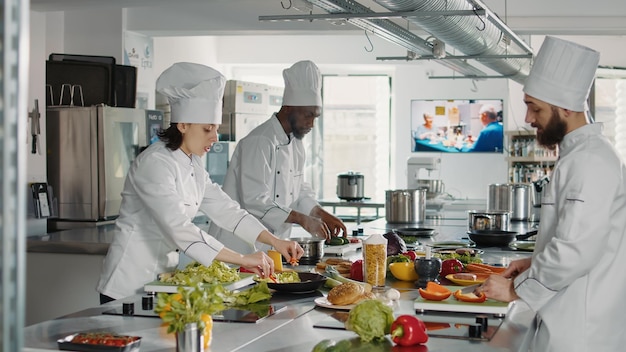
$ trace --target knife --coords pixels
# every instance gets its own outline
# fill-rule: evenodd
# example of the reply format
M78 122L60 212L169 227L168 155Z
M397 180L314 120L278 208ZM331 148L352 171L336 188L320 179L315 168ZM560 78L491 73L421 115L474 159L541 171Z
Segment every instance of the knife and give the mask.
M476 284L464 287L465 288L461 289L461 293L464 294L472 293L474 292L476 288L480 287L483 284L481 283L477 284Z

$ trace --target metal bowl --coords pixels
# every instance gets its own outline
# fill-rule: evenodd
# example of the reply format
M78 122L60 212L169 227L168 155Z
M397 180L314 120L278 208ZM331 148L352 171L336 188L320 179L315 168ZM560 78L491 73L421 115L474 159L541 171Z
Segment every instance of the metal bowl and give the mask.
M291 240L298 242L304 251L303 256L299 259L299 263L305 265L314 265L320 261L324 254L324 243L325 239L314 237L300 237L298 238L291 238Z

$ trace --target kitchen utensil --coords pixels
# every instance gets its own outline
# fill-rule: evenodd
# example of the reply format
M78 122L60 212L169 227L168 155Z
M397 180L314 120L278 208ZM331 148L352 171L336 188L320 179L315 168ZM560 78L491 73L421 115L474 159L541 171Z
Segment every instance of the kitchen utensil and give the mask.
M350 200L360 200L364 198L364 176L357 172L349 171L349 172L340 174L338 175L337 184L337 196L339 199Z
M485 246L498 246L496 247L506 246L515 239L517 232L510 231L488 230L482 231L468 231L469 238L473 241L478 245Z
M509 244L509 248L520 251L524 251L533 252L535 247L535 242L533 241L514 241Z
M435 230L431 228L422 228L408 227L404 227L402 228L394 229L394 231L398 233L401 236L407 236L428 237L434 235Z
M508 231L510 226L510 212L502 210L470 210L468 213L468 231L497 230Z
M458 248L462 248L475 247L475 243L466 241L443 241L439 242L435 242L430 244L430 245L433 249L438 248L454 249Z
M417 287L421 288L425 288L428 282L432 281L436 283L440 283L438 279L441 268L441 264L442 262L440 258L434 257L426 258L428 257L420 257L414 260L414 264L416 273L418 274Z
M482 281L481 283L479 283L464 287L461 291L464 294L473 293L476 289L482 285Z
M303 248L304 252L302 256L299 260L299 263L303 265L314 265L320 261L324 254L324 243L325 239L314 237L300 237L296 238L291 238L291 240L296 241Z
M492 210L510 211L511 184L490 184L488 187L488 196L487 209Z
M458 285L463 286L475 286L483 283L489 276L489 274L472 273L476 276L476 280L472 280L460 279L454 277L454 274L449 274L445 276L446 279Z
M299 272L298 275L300 278L301 282L291 283L279 283L269 282L267 283L268 287L274 289L278 291L292 293L303 293L315 291L319 288L325 283L327 279L325 276L315 273L303 272Z
M529 219L531 210L531 188L529 184L512 184L511 187L510 209L511 213L511 220L525 221Z
M420 223L424 221L425 217L426 188L419 188L417 189L387 190L386 193L386 201L385 205L386 221L389 223Z
M417 188L427 188L426 198L429 199L435 198L437 196L445 193L445 185L442 180L432 179L416 179L417 184Z
M537 235L538 231L536 230L532 230L534 231L530 231L524 234L520 234L516 235L516 240L526 240L531 237Z
M414 308L416 312L431 311L451 312L470 313L479 313L505 315L508 312L510 303L496 301L488 299L484 302L478 303L463 302L456 299L451 295L450 297L442 301L432 301L426 300L420 296L414 301ZM455 290L459 288L449 286L449 290Z

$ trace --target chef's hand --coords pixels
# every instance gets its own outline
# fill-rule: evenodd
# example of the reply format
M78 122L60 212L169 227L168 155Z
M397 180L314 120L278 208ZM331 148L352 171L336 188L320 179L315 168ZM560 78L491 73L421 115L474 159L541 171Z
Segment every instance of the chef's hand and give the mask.
M331 239L331 233L327 225L319 218L304 215L302 220L299 224L308 232L312 235L324 239Z
M328 228L330 232L331 237L337 237L341 235L344 237L347 237L347 230L345 224L338 218L325 210L321 206L317 206L312 209L311 214L313 216L321 219L325 223Z
M270 276L274 273L274 262L268 255L263 252L258 252L251 254L244 255L225 247L217 253L216 259L225 262L235 264L243 267L248 270L253 272L263 278Z
M525 258L523 259L515 260L511 262L505 271L499 274L505 278L514 278L520 274L528 269L531 265L531 258Z
M243 255L241 266L255 273L262 278L266 278L274 274L274 262L266 253L262 252L257 252L251 254Z
M489 298L497 300L503 302L510 302L519 299L514 289L513 280L504 277L500 275L492 275L476 290L483 293Z
M295 241L278 239L273 243L273 247L284 256L287 263L291 263L291 259L293 258L297 260L304 254L303 248Z

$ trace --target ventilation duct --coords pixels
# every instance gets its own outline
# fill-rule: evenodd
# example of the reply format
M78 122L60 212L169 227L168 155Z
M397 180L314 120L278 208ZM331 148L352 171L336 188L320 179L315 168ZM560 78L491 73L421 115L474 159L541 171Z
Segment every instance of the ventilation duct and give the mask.
M473 56L506 55L522 55L527 53L515 45L510 45L510 40L496 25L478 16L436 16L432 17L411 17L407 19L446 44L452 46L466 55ZM394 12L409 11L421 11L428 12L441 11L474 10L474 8L487 8L475 0L373 0L377 3L389 10ZM483 58L478 61L485 66L519 83L523 83L528 74L529 59L495 58Z

